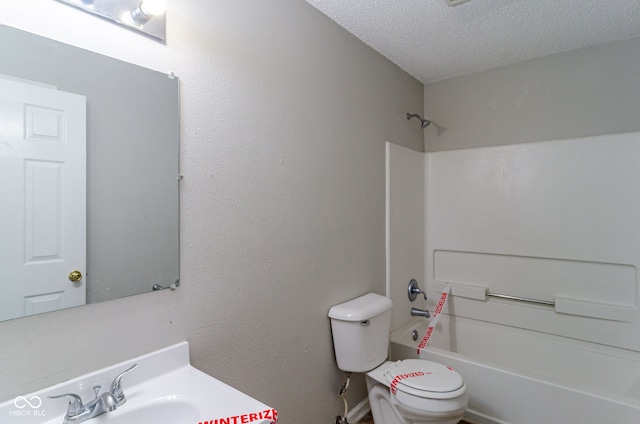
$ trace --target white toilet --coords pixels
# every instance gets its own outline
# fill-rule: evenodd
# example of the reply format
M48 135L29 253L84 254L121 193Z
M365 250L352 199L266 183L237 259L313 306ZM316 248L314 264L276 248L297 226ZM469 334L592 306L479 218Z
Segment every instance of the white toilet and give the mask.
M333 306L329 311L336 357L338 368L346 372L365 372L369 399L375 424L457 424L462 418L467 405L468 397L465 383L461 375L451 368L434 362L416 359L411 359L395 362L386 361L388 352L392 302L389 298L370 293L347 302Z

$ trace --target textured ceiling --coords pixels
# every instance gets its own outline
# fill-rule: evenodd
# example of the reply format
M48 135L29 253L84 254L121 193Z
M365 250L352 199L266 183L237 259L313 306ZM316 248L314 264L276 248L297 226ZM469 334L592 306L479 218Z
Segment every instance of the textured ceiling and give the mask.
M431 82L583 47L640 36L640 0L473 0L454 7L447 6L443 0L305 0L423 83Z

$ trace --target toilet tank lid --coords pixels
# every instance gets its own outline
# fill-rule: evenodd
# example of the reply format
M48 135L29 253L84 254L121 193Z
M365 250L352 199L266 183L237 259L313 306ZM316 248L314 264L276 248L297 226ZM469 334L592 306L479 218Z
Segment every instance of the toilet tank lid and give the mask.
M373 293L369 293L344 303L336 305L330 308L328 315L330 318L345 321L363 321L374 317L391 309L393 304L389 298Z

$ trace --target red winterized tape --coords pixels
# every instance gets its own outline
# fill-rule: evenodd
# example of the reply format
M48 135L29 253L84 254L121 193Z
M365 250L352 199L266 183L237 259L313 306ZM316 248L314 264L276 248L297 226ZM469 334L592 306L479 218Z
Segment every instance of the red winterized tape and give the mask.
M271 420L269 424L276 424L278 420L278 412L274 409L270 409L268 410L261 411L254 413L250 413L232 416L210 420L201 421L197 424L246 424L254 422L260 420Z
M436 308L434 312L433 318L431 320L423 338L417 348L417 353L420 354L420 350L426 347L430 339L434 329L439 321L440 315L444 307L449 295L452 286L448 283L445 287L441 295L440 299Z
M392 381L390 385L391 392L395 395L397 391L397 384L402 380L415 377L424 376L428 374L432 374L432 372L427 372L427 373L420 371L416 372L414 372L406 374L402 374L395 377Z

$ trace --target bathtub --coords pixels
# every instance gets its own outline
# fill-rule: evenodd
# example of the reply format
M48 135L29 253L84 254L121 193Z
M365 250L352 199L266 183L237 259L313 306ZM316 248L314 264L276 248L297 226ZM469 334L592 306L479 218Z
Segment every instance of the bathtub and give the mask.
M640 353L541 333L456 317L443 315L428 345L418 356L416 347L425 333L428 322L425 318L413 319L391 333L390 356L392 360L418 358L435 361L455 368L464 378L468 386L469 403L465 418L480 424L571 424L640 423ZM416 342L411 336L414 330L419 334Z

